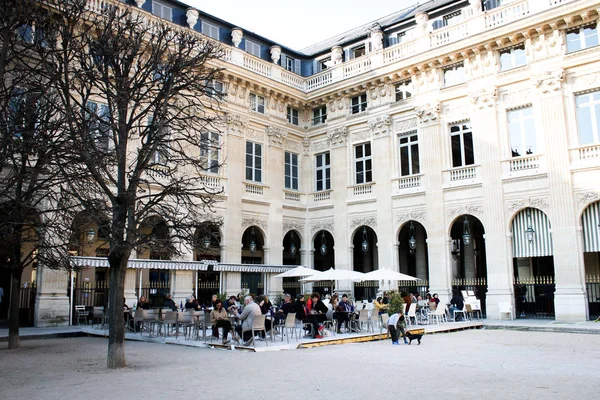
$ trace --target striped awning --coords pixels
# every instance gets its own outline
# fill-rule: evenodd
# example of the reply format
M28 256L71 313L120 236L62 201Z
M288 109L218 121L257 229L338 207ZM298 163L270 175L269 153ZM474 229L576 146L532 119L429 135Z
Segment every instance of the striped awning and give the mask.
M551 228L549 220L545 213L540 210L533 208L527 208L518 213L515 217L512 224L513 242L513 257L518 258L536 257L553 256L553 251L552 239L550 231ZM531 236L532 240L530 242L528 230L533 229Z
M280 273L288 271L296 267L296 266L269 265L255 264L235 264L219 263L213 267L213 271L232 272L249 272L272 273Z
M584 252L600 252L600 202L595 202L586 208L582 216L583 235L584 243Z
M203 262L195 261L158 260L144 259L130 259L127 266L128 268L139 269L156 269L179 270L191 270L208 271L208 264ZM109 267L109 263L107 257L89 257L73 256L71 258L71 262L74 267Z

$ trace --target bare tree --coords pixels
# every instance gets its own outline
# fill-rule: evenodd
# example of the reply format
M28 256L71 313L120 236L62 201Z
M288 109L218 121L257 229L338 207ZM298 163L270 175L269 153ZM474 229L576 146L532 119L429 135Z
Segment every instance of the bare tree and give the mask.
M219 150L219 103L221 95L214 88L213 81L221 71L212 62L223 55L218 44L188 29L157 19L138 9L116 1L111 5L106 1L100 9L91 9L86 0L46 0L47 4L62 18L57 48L44 76L61 95L61 105L72 152L62 167L65 176L76 176L85 170L86 180L71 180L71 192L82 204L109 221L109 338L107 365L111 368L125 367L123 305L125 277L128 260L135 249L141 246L160 246L166 242L153 235L141 236L139 226L153 216L159 216L169 225L170 244L165 250L172 254L193 241L195 228L210 217L214 196L223 189L209 186L203 173L218 168L216 160L208 155Z
M60 109L55 106L55 98L44 82L41 68L45 65L45 58L53 45L50 25L51 19L50 14L33 0L5 0L0 18L0 253L0 268L9 270L11 277L8 348L19 347L19 317L21 278L25 268L41 263L51 268L63 268L68 266L65 248L68 238L64 233L65 212L72 206L60 189L64 179L59 163L69 139L62 135L62 123Z

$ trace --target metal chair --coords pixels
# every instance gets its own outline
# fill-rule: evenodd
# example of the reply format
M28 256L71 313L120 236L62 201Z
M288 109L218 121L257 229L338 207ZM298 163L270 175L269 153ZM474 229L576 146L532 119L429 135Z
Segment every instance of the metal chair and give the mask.
M288 344L289 342L290 334L295 337L298 342L298 337L296 328L295 319L296 313L288 313L285 320L283 325L279 325L282 330L282 334L281 339L283 342L283 336L285 335L287 339Z
M371 327L371 332L374 333L373 323L371 319L369 317L369 312L370 311L365 308L359 311L358 325L361 332L362 331L365 324L368 332L369 331L369 327Z
M98 326L95 327L98 329L104 328L105 324L105 316L104 307L93 307L92 314L92 325L95 325L96 321L98 321Z
M412 322L414 319L414 325L417 325L416 305L417 304L410 304L408 308L408 311L406 315L405 313L406 321L407 325L409 326L413 324Z
M75 306L75 310L77 321L77 325L81 325L82 320L84 325L87 325L87 320L89 316L89 311L86 310L86 306L84 305L77 305Z
M385 329L387 334L387 326L389 318L389 314L387 313L385 313L381 315L380 335L380 341L382 338L383 330Z
M265 320L265 315L256 315L253 317L253 321L251 329L252 337L252 343L254 347L256 346L255 337L256 336L256 332L264 332L265 336L265 340L264 340L267 346L268 346L268 341L266 337L267 331L266 333Z

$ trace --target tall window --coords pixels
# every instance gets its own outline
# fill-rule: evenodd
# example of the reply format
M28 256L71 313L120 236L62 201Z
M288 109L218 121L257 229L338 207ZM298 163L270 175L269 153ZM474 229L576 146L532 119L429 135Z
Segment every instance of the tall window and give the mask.
M567 52L569 53L592 47L599 45L599 41L596 23L592 24L567 30Z
M526 55L524 43L520 45L500 50L500 61L501 71L504 71L520 67L526 65Z
M172 21L172 8L161 2L157 1L153 1L152 4L152 13L162 18L167 20Z
M362 56L366 54L366 50L365 45L361 45L351 49L350 52L351 58L357 58Z
M579 144L583 146L591 144L600 143L600 91L579 95L575 97L576 103L579 138Z
M364 93L357 96L351 98L351 114L356 114L365 111L367 108L367 95L368 94Z
M110 128L110 118L108 105L89 101L87 103L87 110L86 115L88 122L88 130L98 148L107 151L108 147Z
M224 94L224 86L222 82L212 79L207 82L207 94L211 97L222 98Z
M158 143L157 149L152 155L152 159L151 161L153 164L166 165L168 160L169 152L169 148L168 143L170 134L169 129L166 125L161 127L157 125L155 126L156 121L154 120L154 116L148 116L148 123L149 131L148 135L150 140L156 140Z
M461 61L461 63L455 64L451 66L446 67L443 69L444 77L444 83L445 87L455 86L463 83L466 81L466 77L464 65Z
M400 101L405 100L411 97L412 95L411 90L412 92L412 84L410 79L407 79L396 84L395 90L396 96L396 101Z
M298 155L294 153L285 152L285 188L287 189L298 190L298 178L299 174L298 169Z
M355 154L355 170L356 184L361 184L365 183L372 182L372 165L371 150L371 146L370 142L354 146Z
M202 132L201 134L200 157L201 165L204 170L211 173L218 173L219 163L219 157L220 135L215 132Z
M401 176L406 176L420 173L419 159L418 136L416 130L405 134L399 137L400 168Z
M330 153L329 152L325 153L316 155L316 191L323 191L331 189L331 181L330 158Z
M265 99L263 96L255 94L256 93L250 93L249 97L250 105L250 109L255 112L263 114L265 114Z
M261 57L261 46L258 44L246 39L245 42L245 48L247 52L257 57Z
M298 110L288 106L287 109L286 115L287 117L287 121L291 124L295 125L299 125L299 112Z
M327 118L327 111L326 106L324 106L313 109L313 114L312 125L319 125L325 123L325 122Z
M202 32L203 34L216 40L219 40L219 27L215 25L202 21Z
M474 156L472 132L470 123L466 123L453 125L450 128L452 160L452 167L460 167L474 164Z
M262 144L246 141L246 180L257 182L262 182Z
M535 154L537 153L536 135L533 111L532 107L529 107L520 109L508 111L507 115L512 157L517 157Z

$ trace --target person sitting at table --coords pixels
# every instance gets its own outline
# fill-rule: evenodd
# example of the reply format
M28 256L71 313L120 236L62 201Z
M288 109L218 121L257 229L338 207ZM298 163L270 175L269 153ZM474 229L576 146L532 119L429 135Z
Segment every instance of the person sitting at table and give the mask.
M339 304L339 297L337 293L334 293L331 298L330 301L331 306L332 304L332 310L333 308L334 312Z
M265 315L269 314L271 308L271 304L266 295L260 295L256 297L255 301L259 306L261 310L261 315ZM267 332L271 330L272 326L272 321L269 319L265 318L265 329ZM265 335L263 334L265 333L261 332L261 336Z
M216 303L218 299L218 296L215 294L214 293L211 297L211 300L210 305L211 309L214 309Z
M401 291L400 295L403 299L406 306L406 308L405 308L407 315L409 311L412 303L412 296L410 293L402 292Z
M341 334L341 326L344 322L347 328L348 322L350 319L350 313L354 313L354 306L350 303L346 294L344 294L341 301L336 309L336 311L333 318L337 320L337 333Z
M454 291L454 295L450 301L451 305L449 310L450 314L454 317L454 321L457 322L461 320L462 320L463 316L461 315L456 316L455 311L462 311L464 308L464 300L462 296L459 291Z
M436 307L438 306L440 301L439 297L437 293L434 293L432 298L431 301L436 303Z
M313 326L314 338L318 339L323 338L322 332L323 328L322 324L326 319L326 314L328 311L327 307L320 298L320 294L316 292L311 295L311 302L312 306L310 311L306 317L306 321L312 323Z
M124 311L128 311L132 309L126 304L126 300L127 301L125 297L124 298Z
M139 299L137 306L137 308L140 308L144 310L149 310L150 308L150 304L146 297L143 294Z
M236 330L241 337L245 346L247 346L251 344L253 340L252 335L252 331L253 321L255 316L260 316L261 314L260 306L254 302L252 296L249 295L244 298L244 303L245 305L241 314L237 314L236 317L243 323L236 326Z
M228 312L232 313L238 308L237 303L237 297L235 296L230 296L229 298L223 306L226 310Z
M186 310L190 310L192 309L196 311L199 311L201 308L197 300L194 295L191 295L190 297L186 299L186 302L184 307Z
M215 308L211 311L210 316L212 327L212 336L218 339L218 328L221 327L223 328L223 338L222 343L226 344L230 342L227 339L229 331L232 331L232 339L233 337L233 333L231 323L225 310L222 306L222 301L218 299L215 303Z
M383 302L383 298L381 297L377 297L373 304L377 311L377 314L380 315L384 313L385 311L389 306L388 304L384 304Z
M294 303L292 307L293 310L296 314L295 319L296 317L297 322L302 322L305 318L306 312L304 300L304 295L302 294L298 294Z
M169 294L167 294L165 299L163 303L163 307L168 308L169 308L173 311L177 311L178 309L177 305L175 303L172 298L172 296L169 292Z
M291 295L289 294L285 294L283 302L274 314L275 323L278 324L282 323L290 312L294 312L293 308L293 304L291 300Z

